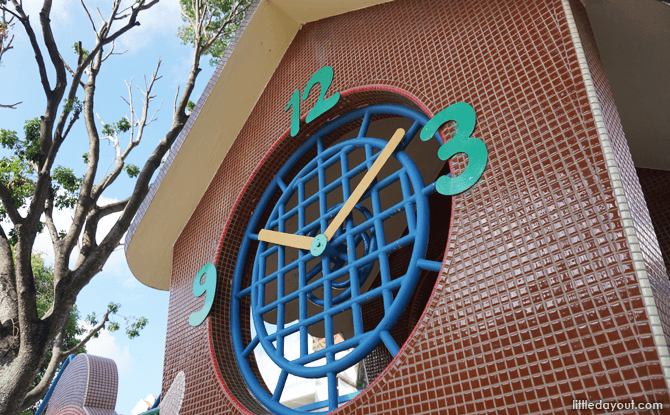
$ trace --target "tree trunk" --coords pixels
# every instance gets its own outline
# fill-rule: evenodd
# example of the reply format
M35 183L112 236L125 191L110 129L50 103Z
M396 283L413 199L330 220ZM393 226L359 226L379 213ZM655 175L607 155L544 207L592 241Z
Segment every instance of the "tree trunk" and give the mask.
M200 58L226 30L229 25L236 27L248 9L251 0L241 0L220 16L218 29L212 31L210 25L213 15L210 9L218 3L211 0L186 2L181 6L195 33L193 41L195 48L192 64L181 99L175 98L172 125L148 158L138 176L132 194L123 202L101 206L97 205L100 196L116 179L125 165L128 153L140 143L143 129L153 121L148 112L149 103L154 97L151 92L154 81L158 80L158 66L144 92L145 102L139 118L133 109L131 93L129 98L131 134L129 147L117 157L115 170L96 184L100 137L95 123L93 106L97 74L101 65L112 53L115 40L139 24L138 15L156 5L159 0L137 0L131 7L121 8L121 0L111 0L111 16L97 28L85 4L81 2L96 35L97 42L87 55L83 54L80 41L76 68L71 69L61 57L52 32L50 15L52 0L43 0L39 20L47 54L43 54L40 43L20 0L0 0L0 11L14 15L25 29L35 56L39 77L48 103L40 124L40 139L41 157L37 166L32 197L17 204L10 186L0 180L0 200L18 238L17 244L10 249L7 236L0 227L0 415L16 415L39 398L54 374L59 357L52 361L40 385L29 393L31 387L49 350L54 348L54 356L64 356L74 349L61 353L59 336L67 323L69 314L81 289L99 272L127 230L132 219L149 189L151 178L187 121L186 109L200 71ZM83 109L74 105L80 86L84 91L83 115L89 140L87 171L81 182L73 220L65 236L61 238L53 222L54 196L51 173L56 155ZM31 253L43 213L52 241L55 255L53 305L44 316L38 316L36 304L37 293L31 265ZM99 219L118 211L121 215L99 245L95 241ZM84 242L73 271L68 268L70 255L80 239ZM56 81L52 88L48 71L56 72ZM123 19L125 25L112 31L112 24ZM11 39L0 50L0 55L10 49ZM111 50L103 57L103 48L111 44ZM84 74L88 76L87 85L81 80ZM68 89L67 71L72 77ZM19 104L0 105L6 109ZM61 107L64 96L69 104ZM18 211L27 208L25 216ZM91 332L80 344L90 339ZM104 322L93 330L101 330Z
M39 347L35 345L31 345L27 348L23 348L13 357L8 357L10 353L0 358L0 414L7 415L17 415L21 413L22 409L23 399L16 398L26 396L43 360L44 356ZM18 340L14 343L18 346Z

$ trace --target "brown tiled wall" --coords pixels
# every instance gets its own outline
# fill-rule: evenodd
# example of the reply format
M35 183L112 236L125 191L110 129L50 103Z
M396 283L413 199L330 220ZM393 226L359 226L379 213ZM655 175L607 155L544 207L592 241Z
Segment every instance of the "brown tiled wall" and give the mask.
M62 408L57 412L53 414L55 415L89 415L81 408L74 405L69 405L67 406Z
M97 408L114 410L116 406L117 395L118 391L118 377L116 364L113 360L96 356L89 356L89 369L90 373L87 386L86 400L83 406Z
M443 270L427 308L414 333L390 368L362 394L338 412L364 414L436 413L440 412L518 414L536 413L569 414L573 399L670 402L637 276L561 1L519 1L398 0L305 25L298 33L174 248L163 392L181 369L186 373L186 392L181 414L226 413L263 412L246 393L234 359L226 355L229 336L226 301L241 236L251 210L276 168L306 136L285 139L291 116L283 110L294 89L302 89L311 75L326 64L336 72L330 92L375 85L406 91L433 114L457 101L469 102L477 112L475 135L488 146L489 162L481 181L467 193L454 197L452 228ZM215 260L219 274L218 293L209 322L193 329L188 323L188 314L201 308L203 299L192 297L193 278L203 264ZM617 160L626 175L632 170L630 155L617 148ZM641 202L628 175L625 182L632 204ZM608 87L602 77L597 83L601 97ZM588 24L576 10L585 37ZM455 171L464 169L464 160L454 160ZM665 290L668 285L655 278L656 289ZM313 104L313 97L302 108L303 117ZM261 161L274 148L263 168L255 170ZM606 113L612 123L616 114L611 106ZM642 248L649 259L655 255L652 248ZM590 51L592 67L598 56ZM644 214L635 219L644 226ZM614 134L619 145L624 136Z
M46 410L45 415L85 414L92 415L116 415L115 409L118 390L118 376L116 364L112 359L84 354L80 354L75 357L66 368L54 390Z
M642 168L635 168L640 182L649 213L660 248L667 274L670 271L670 171L666 171Z
M635 232L634 237L628 240L630 250L633 255L641 254L641 259L638 264L634 265L642 274L638 273L638 278L646 273L651 289L648 297L653 298L655 311L662 322L662 333L658 333L660 337L665 337L665 343L670 344L670 285L667 278L659 246L644 198L641 186L637 176L616 108L596 46L594 37L587 20L586 13L581 3L573 2L575 16L598 99L607 135L611 145L621 186L625 196L625 209L630 215ZM663 345L666 353L668 348ZM644 270L639 269L644 266Z
M86 385L88 378L88 368L85 356L81 355L71 361L58 384L57 384L45 413L51 415L60 409L69 405L73 405L81 408L83 406L86 393Z

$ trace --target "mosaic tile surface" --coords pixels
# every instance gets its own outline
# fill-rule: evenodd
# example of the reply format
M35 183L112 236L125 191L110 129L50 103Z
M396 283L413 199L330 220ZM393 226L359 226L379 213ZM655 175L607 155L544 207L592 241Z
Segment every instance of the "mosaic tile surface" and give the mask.
M69 364L55 388L45 413L47 415L55 414L60 409L67 406L72 405L79 407L83 406L85 396L88 373L88 365L85 356L79 355L72 360Z
M664 171L642 168L636 168L636 172L642 188L649 213L659 245L667 273L670 269L670 203L667 201L670 194L670 171Z
M84 409L75 405L69 405L59 409L56 413L55 411L54 415L88 415L84 410Z
M315 126L303 129L298 137L287 139L291 116L283 111L294 89L302 89L313 72L327 64L336 72L330 91L353 91L332 114L357 104L385 100L423 108L430 116L458 100L470 103L478 113L475 135L487 144L490 162L479 184L453 199L452 224L443 267L429 305L397 359L367 390L337 413L376 414L432 413L571 414L572 399L596 399L670 403L670 398L630 247L561 1L502 0L494 2L400 0L303 25L174 248L163 392L183 370L187 381L181 414L267 412L249 395L231 353L226 304L239 244L246 221L272 175ZM623 136L616 130L617 119L603 74L598 72L597 54L587 49L617 157L640 236L640 245L655 292L664 293L670 288L657 269L662 263L658 247L643 230L650 225ZM215 260L219 276L216 298L209 321L193 329L188 323L188 314L201 309L203 300L192 296L193 279L201 266ZM580 2L572 4L582 37L588 41L589 32ZM663 328L669 328L665 303L658 302ZM464 160L454 160L453 167L458 173L466 166ZM314 103L315 95L303 105L303 117Z
M606 157L613 158L608 165L616 199L621 215L636 275L650 325L654 342L656 346L667 382L670 382L670 353L667 346L670 342L670 287L663 263L659 246L630 153L616 109L613 97L607 83L606 77L595 46L595 41L586 19L586 14L583 8L575 6L575 15L591 76L595 94L598 100L598 105L593 107L597 126L602 134L601 138Z
M167 393L166 393L159 406L161 415L179 415L184 397L185 383L185 376L183 372L180 372L175 378Z
M75 357L66 368L54 390L46 410L45 415L85 414L92 415L116 415L115 409L118 390L118 374L115 362L111 359L84 354L80 354Z

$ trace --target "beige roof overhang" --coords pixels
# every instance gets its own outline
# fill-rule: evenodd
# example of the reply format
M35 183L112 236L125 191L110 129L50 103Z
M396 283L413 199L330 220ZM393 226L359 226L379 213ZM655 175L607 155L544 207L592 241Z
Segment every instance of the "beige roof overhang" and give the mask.
M302 24L378 4L392 0L255 0L235 38L228 48L157 177L128 231L125 244L125 252L129 267L137 279L147 286L163 290L170 289L173 246L190 218L285 53Z
M186 224L301 25L308 22L390 1L386 0L256 0L215 72L129 229L125 246L128 263L134 275L145 285L164 290L169 289L173 246ZM666 114L670 104L670 9L668 2L652 0L582 0L586 8L636 167L670 170L670 117ZM236 100L224 100L234 95Z

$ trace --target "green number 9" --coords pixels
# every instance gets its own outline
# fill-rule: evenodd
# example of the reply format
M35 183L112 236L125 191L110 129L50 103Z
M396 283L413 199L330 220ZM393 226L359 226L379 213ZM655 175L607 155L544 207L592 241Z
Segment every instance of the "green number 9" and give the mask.
M189 324L194 327L200 325L205 319L209 313L213 304L216 288L217 273L214 264L210 263L206 263L196 275L193 287L193 292L194 296L199 297L206 293L205 302L202 309L189 315ZM206 280L202 284L202 277L206 275Z
M468 157L468 164L465 170L457 177L446 175L439 177L436 183L437 192L444 195L455 195L463 192L473 186L482 175L487 163L487 152L486 145L479 139L470 136L474 130L476 122L476 115L474 109L464 101L451 105L438 113L426 123L420 134L421 140L426 141L435 135L440 127L448 121L457 121L457 129L453 138L442 145L438 151L438 158L446 161L458 153L465 153Z

